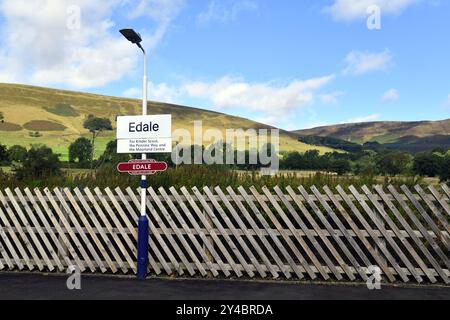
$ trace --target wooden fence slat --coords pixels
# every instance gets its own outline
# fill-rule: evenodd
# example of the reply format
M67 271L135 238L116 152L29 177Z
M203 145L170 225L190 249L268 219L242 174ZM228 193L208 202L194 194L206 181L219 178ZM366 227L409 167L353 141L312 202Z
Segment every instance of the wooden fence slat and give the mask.
M388 241L389 244L394 250L411 273L415 276L417 276L415 271L410 262L406 257L390 235L387 233L385 228L383 224L380 220L375 214L371 208L370 208L365 200L361 198L361 196L354 186L350 186L349 189L358 201L372 221L374 222L379 231L383 234L383 238ZM400 269L399 274L404 282L409 282L409 279L404 272ZM380 246L386 248L385 244ZM384 255L390 254L386 249L387 254Z
M153 251L167 275L172 275L173 271L172 270L165 260L152 238L149 234L149 246L150 250L148 259L151 267L155 272L158 275L162 273L162 270L154 260L155 260L152 256ZM114 190L125 206L127 210L131 215L135 222L136 227L132 228L132 233L137 247L138 236L137 231L138 215L134 208L130 204L128 200L119 187ZM150 232L154 231L153 223L149 222L149 226ZM137 259L137 250L133 249L136 259ZM159 233L156 232L155 236L158 240ZM130 200L133 202L137 201L136 197L134 197L134 200Z
M77 253L74 249L62 228L59 222L56 218L51 209L48 205L41 192L38 188L35 188L34 191L51 222L56 229L58 234L68 251L71 255L75 261L76 264L83 272L86 268L85 263L83 263ZM66 218L63 215L60 210L59 212L57 212L60 216L61 221ZM63 254L65 253L65 250L62 250Z
M261 194L259 194L256 188L251 187L250 191L266 214L277 229L282 235L284 240L288 245L290 249L294 254L294 255L312 279L316 279L317 277L316 273L309 264L309 262L304 258L299 249L294 243L290 236L285 232L285 230L276 216L275 216L267 205ZM319 268L318 271L325 279L329 279L328 273L323 268ZM278 212L283 221L287 219L284 213L280 208L281 212L282 213ZM300 237L301 244L303 244L305 251L309 249ZM299 236L294 232L292 232L292 228L290 228L293 237L297 238ZM272 200L266 199L270 202Z
M269 226L268 222L256 206L253 201L251 197L245 190L242 186L237 189L251 209L258 220L264 228L276 246L288 263L299 279L303 279L304 275L296 263L283 245L273 229ZM292 243L289 237L285 232L279 232L281 236L285 240L289 247L291 247ZM312 279L315 279L316 277L315 273L309 267L305 260L305 265L308 269L305 268ZM279 223L272 215L268 215L271 220L277 222L273 222L275 227L279 229L275 231L277 231L282 229ZM284 270L283 269L280 265L280 270ZM288 272L286 269L285 273Z
M331 208L323 195L319 191L314 185L311 189L314 194L321 204L338 227L346 239L357 253L360 258L368 262L367 258L357 243L349 233L342 223ZM362 267L353 255L348 250L346 246L342 242L341 244L342 248L362 279L365 281L368 279ZM339 237L335 236L336 237L339 239Z
M449 238L450 228L449 224L446 219L442 214L441 212L428 197L428 196L419 185L415 187L416 190L431 210L438 219L438 220L443 227L444 227L447 232L446 237L448 241ZM448 205L443 201L442 201L441 197L437 191L431 186L429 186L429 190L431 191L433 195L438 201L442 206L444 210L450 213L450 209Z
M99 188L95 188L94 191L103 206L108 214L105 218L109 217L112 222L106 221L113 231L114 229L114 225L124 240L122 247L119 247L128 264L134 272L137 272L137 265L135 261L133 256L130 256L129 251L134 253L135 245L128 236L123 227L117 216L112 209L109 203ZM129 270L126 269L122 271L125 273ZM93 194L90 198L94 199ZM85 189L85 193L89 195Z
M180 264L173 254L172 250L170 248L164 240L161 235L165 235L166 230L161 229L160 228L161 232L159 232L155 225L154 220L152 216L155 210L152 205L147 203L147 208L150 210L150 214L147 213L149 220L150 233L154 234L158 242L169 259L174 269L179 275L183 275L184 271ZM131 188L127 188L126 190L128 194L132 199L132 201L139 212L140 212L141 204L136 196L135 192Z
M134 260L133 258L137 256L137 250L136 246L137 236L137 230L133 226L129 218L126 214L123 209L117 201L114 195L110 189L106 188L105 190L107 198L101 193L100 189L96 189L95 191L98 195L102 197L102 202L106 203L109 198L114 206L125 225L125 228L121 223L118 218L113 221L117 227L121 235L124 239L128 246L128 250L132 252L132 256L128 256L129 260ZM137 266L135 261L133 261L133 264L129 264L134 273L137 273ZM111 206L108 211L112 212Z
M446 185L448 184L443 183L442 185L441 183L441 188L442 188L444 193L445 193L448 198L449 202L450 200L450 188ZM450 213L448 212L447 212L449 216L450 216Z
M228 234L227 235L224 228L217 217L209 206L204 197L198 189L195 186L192 190L197 198L200 202L207 213L208 213L209 217L213 223L218 229L224 237L225 241L228 245L237 258L237 259L244 268L246 272L250 277L254 277L254 272L250 269L249 265ZM216 208L217 211L217 205Z
M333 262L331 261L317 241L310 233L307 227L300 217L294 208L289 202L285 196L280 189L275 189L275 191L292 216L298 224L321 257L332 272L338 280L342 280L342 276L336 268ZM327 280L329 276L324 269L321 263L317 258L314 253L305 242L302 237L296 237L296 238L314 264L317 269L322 271L321 273L325 280ZM295 227L286 215L282 209L276 201L274 197L267 188L263 188L263 191L270 200L272 204L279 213L286 224L291 231L295 234ZM302 205L301 202L296 202L299 207L303 207L303 203Z
M63 190L72 205L77 213L81 221L86 228L89 233L98 247L104 259L110 268L113 273L117 273L117 268L109 256L100 240L98 239L97 235L90 225L81 209L69 189L65 188ZM85 206L82 202L82 204L87 213L87 215L93 223L95 228L100 231L98 232L107 246L109 241L102 227L98 221L95 215L92 211L89 206ZM73 190L79 199L80 198L77 193L77 189ZM114 257L116 260L118 256L114 255ZM103 272L106 272L106 268L104 268Z
M216 245L224 256L230 266L231 266L237 277L242 277L243 273L237 267L237 265L234 260L231 256L228 251L224 246L222 242L219 238L217 234L212 227L210 223L203 214L193 197L189 193L185 187L181 187L181 191L196 214L197 216L208 231ZM209 211L211 209L207 206Z
M404 186L401 187L402 191L404 192L420 213L427 223L431 228L435 234L442 242L445 245L446 249L450 251L450 245L443 233L438 227L431 217L429 216L427 212L419 202L414 196L408 188L408 187L404 185Z
M95 273L96 269L91 259L80 242L73 230L71 226L69 221L67 220L60 207L55 200L51 192L48 188L46 188L43 190L53 208L56 212L62 225L73 242L83 258L83 260L91 271ZM68 216L68 218L73 224L73 217L71 217L70 211L65 210ZM82 229L79 227L74 229L76 229L78 233L83 233ZM81 268L82 265L81 261L77 261L77 266ZM72 244L69 242L67 242L66 245L71 248ZM56 225L60 224L56 221L55 221Z
M19 188L15 188L15 192L19 199L26 212L32 223L30 226L30 228L34 227L42 240L46 248L52 257L57 266L58 270L62 272L64 268L58 256L56 251L54 250L53 246L46 235L44 231L41 227L35 216L35 213L31 209L28 204L28 203L21 192ZM54 269L53 264L49 261L49 257L47 255L47 264L52 266L52 270ZM11 194L13 197L12 193Z
M353 257L341 240L335 233L333 228L326 219L321 211L311 198L307 191L303 187L299 187L298 189L306 200L326 229L331 235L331 236L346 255L349 260L355 261ZM346 273L350 280L355 280L355 277L352 271L350 271L349 267L326 236L321 232L320 236L322 240L325 244L341 267ZM320 229L319 225L315 221L309 212L305 209L305 215L312 226ZM291 187L287 187L289 193L295 194Z
M271 246L267 241L265 237L260 234L256 225L254 221L249 214L247 210L242 204L239 199L236 199L236 195L230 186L226 189L227 191L234 201L234 202L238 207L241 213L248 222L255 233L255 236L251 235L244 222L229 201L219 186L215 188L216 193L220 196L230 212L232 213L234 219L237 221L240 228L246 231L246 235L249 240L262 260L274 279L276 279L279 277L279 273L275 271L269 259L264 252L260 245L255 241L257 236L263 244L282 270L282 264L279 258L276 254ZM290 278L290 274L286 272L288 278Z
M149 188L148 190L151 196L158 207L169 224L175 231L175 233L181 244L184 248L202 275L206 277L207 273L203 267L201 263L184 237L179 231L179 229L169 213L164 206L157 195L153 188ZM192 270L191 275L195 275L195 271ZM186 260L187 262L187 257Z
M55 269L48 256L46 251L43 248L35 232L31 227L29 222L25 216L14 196L8 187L5 192L13 206L20 220L17 220L19 225L21 221L25 231L26 230L32 241L27 247L35 260L38 259L40 260L39 255L45 263L49 271L53 271ZM36 263L42 272L44 266L40 262L36 262ZM33 243L36 248L34 250Z
M167 239L171 246L173 250L178 256L181 260L182 263L188 271L191 276L195 275L196 272L189 262L184 253L181 249L171 233L170 233L163 220L156 209L153 205L151 199L150 201L147 196L147 207L152 217L157 223L160 227L164 235ZM175 230L175 236L177 233Z
M0 237L4 242L10 253L12 257L11 259L0 241L0 249L1 256L10 269L14 269L14 264L20 269L18 270L23 270L24 266L21 262L19 257L17 256L16 252L4 230L6 228L1 225L1 219L0 222ZM2 210L0 206L0 208L0 215L2 214L1 212ZM2 270L5 266L3 264Z
M370 225L365 218L364 218L359 210L345 192L343 188L339 185L335 188L339 193L358 220L363 226L365 230L369 233L376 244L380 249L390 263L394 268L398 275L403 279L406 283L408 279L407 277L398 264L389 252L378 236L375 235L374 231ZM382 262L379 266L380 267L386 263Z
M422 234L431 246L436 253L444 262L450 270L450 261L447 256L441 249L437 243L419 220L400 196L396 189L392 185L388 187L388 188L391 193L396 199L400 204L407 214L408 216L418 228Z
M124 273L128 272L128 268L125 262L126 261L130 266L134 266L136 270L134 258L130 257L128 253L124 243L120 239L114 229L108 218L112 214L106 215L99 203L103 202L101 198L96 199L88 187L83 189L84 193L89 201L88 203L82 193L78 188L75 188L75 192L80 200L83 206L89 207L91 203L95 212L93 214L98 216L100 220L105 226L108 232L112 237L114 241L117 245L119 247L119 251L125 259L125 261L118 255L116 259L118 263L119 267ZM113 248L112 242L108 241L108 247ZM105 208L106 212L108 212L108 208Z
M12 229L12 227L6 216L3 212L0 206L0 219L3 223L3 224L9 232L12 241L18 248L19 252L30 271L34 270L34 265L31 261L27 253L22 245L22 242L27 248L30 245L21 228L19 229L21 230L20 235L23 240L23 242L19 240L16 234ZM0 191L0 200L5 208L6 212L11 218L17 230L19 230L17 227L17 221L15 217L8 204L4 198L2 193ZM43 268L42 264L40 270Z
M66 212L68 216L69 221L62 219L64 225L69 234L69 235L73 236L72 239L86 261L91 271L94 272L97 270L93 263L86 250L81 243L71 227L70 222L74 225L79 235L96 262L99 265L100 269L105 270L103 263L91 243L86 236L72 211L69 207L65 201L60 203ZM50 199L50 201L53 205L54 202L54 207L60 215L63 215L62 211L56 203L50 190L47 187L44 191ZM62 196L57 187L53 190L55 193L57 198L61 200L60 197Z
M212 263L214 263L206 254L201 245L195 236L195 234L191 232L191 230L185 220L180 213L180 212L176 207L174 203L170 198L166 191L162 187L158 189L160 193L163 197L166 202L169 206L175 217L182 227L182 229L186 231L186 233L196 249L198 253L206 264L213 275L217 277L219 273ZM208 275L206 269L202 265L199 269L200 271L204 270L204 276ZM200 260L195 264L201 263Z
M397 237L410 254L421 267L425 265L422 260L409 243L403 235L401 234L399 229L386 212L383 207L375 198L372 193L367 187L368 186L363 186L362 189L375 207L383 219L387 222L389 227L393 230ZM400 248L398 249L404 256L398 255L404 258L404 262L410 271L419 283L423 282L422 277L416 272L414 267ZM392 242L396 244L393 238L391 236Z
M178 193L175 188L171 187L170 190L171 193L179 203L182 210L202 240L209 253L210 253L226 277L229 277L231 274L225 265L222 259L219 255L214 247L206 236L196 219L193 216Z
M241 218L238 214L235 209L228 200L226 196L220 188L221 187L217 187L214 189L219 196L219 197L225 205L228 210L231 214L233 218L237 223L239 227L243 232L245 236L253 247L256 252L263 261L267 262L268 260L253 236L249 234L249 231L247 227L243 222ZM247 255L250 259L254 265L256 269L262 278L266 278L267 274L260 263L258 259L253 255L252 251L246 244L242 239L244 251L246 251ZM229 217L225 214L224 220L228 227L237 234L239 230L235 228ZM205 193L206 191L209 197L213 196L212 191L205 187ZM223 216L224 212L219 204L220 212ZM240 240L242 238L239 236Z
M381 185L358 188L351 186L348 193L339 185L334 193L325 185L321 191L313 185L309 190L300 185L296 191L289 185L284 189L263 187L260 194L255 187L233 189L217 187L188 188L148 188L146 206L149 218L149 272L196 276L248 277L302 279L307 275L309 279L332 279L368 280L370 265L377 264L390 282L415 280L419 284L425 277L432 283L449 283L450 277L449 244L450 188L445 183L439 191L433 186L427 186L427 194L421 186L414 186L415 195L404 185L401 194L392 186L388 186L387 193ZM96 188L73 188L34 190L16 188L0 190L0 270L43 270L64 272L67 267L75 265L83 272L136 274L137 239L137 226L141 204L135 190L126 187L126 194L119 188L102 190Z
M410 235L411 237L418 247L430 262L436 270L440 270L438 272L443 279L447 278L446 277L445 273L443 273L439 265L423 243L419 239L415 234L411 227L403 217L402 215L392 202L386 195L386 194L381 186L375 186L375 189L389 208L396 218ZM423 261L419 258L419 263L422 269L425 273L432 283L436 283L437 281Z
M69 218L72 220L74 225L77 230L84 230L79 232L84 244L86 244L86 246L93 257L96 263L96 267L98 267L102 273L106 273L107 269L103 263L103 261L96 249L98 249L105 260L109 264L110 260L106 253L106 252L93 229L83 213L81 211L76 202L73 204L69 197L67 202L63 198L63 193L59 190L55 190L55 194L64 208L69 214ZM94 243L88 240L86 233L90 235ZM74 211L70 208L69 203L74 205ZM93 243L96 247L94 249ZM77 215L74 215L76 211ZM111 269L115 271L115 268ZM79 223L78 218L80 221Z
M6 260L9 260L9 257L7 255L5 250L3 246L0 241L0 257L6 257L5 261ZM6 267L5 266L0 258L0 270L2 270ZM11 267L12 269L12 264Z
M359 229L355 222L335 196L328 186L324 186L324 190L329 198L333 203L343 217L359 239L371 255L389 280L389 281L394 282L395 278L385 261L379 254L368 240L368 237L373 237L369 232L367 238L362 234L363 230ZM367 256L363 254L361 258L367 267L373 264L368 260ZM359 212L356 207L349 206L351 210L355 212Z
M216 210L222 218L228 228L233 234L235 238L238 242L247 256L255 267L258 272L263 279L267 276L266 272L263 270L257 259L252 252L243 239L242 235L239 235L236 229L230 219L226 214L220 205L216 200L210 189L208 187L204 187L203 189L206 195L211 201ZM244 236L248 236L248 231L245 225L243 230ZM249 237L246 238L250 241ZM234 208L230 208L234 211ZM255 247L258 247L257 243ZM242 220L241 223L242 226Z

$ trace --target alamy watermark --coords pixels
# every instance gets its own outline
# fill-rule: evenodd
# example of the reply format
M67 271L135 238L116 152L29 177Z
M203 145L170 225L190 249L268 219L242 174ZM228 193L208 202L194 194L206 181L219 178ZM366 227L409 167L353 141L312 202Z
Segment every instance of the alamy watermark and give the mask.
M381 290L381 283L382 279L381 275L382 273L381 269L377 266L370 266L368 269L368 271L371 275L368 279L366 284L369 290Z
M66 282L67 289L70 290L81 290L81 271L79 267L75 266L70 266L67 270L67 274L70 274Z
M370 30L381 30L382 26L382 22L381 7L376 5L372 5L368 7L366 12L368 16L367 21L367 28Z
M172 162L176 165L181 165L202 164L211 165L215 164L222 165L254 165L261 166L261 173L264 175L273 175L279 171L279 149L280 141L278 129L229 129L225 131L214 128L204 129L202 121L194 121L194 127L192 132L186 129L178 129L173 132L172 138L179 142L172 152Z
M66 28L71 31L76 31L81 29L81 10L80 6L75 5L71 5L67 7L66 14Z

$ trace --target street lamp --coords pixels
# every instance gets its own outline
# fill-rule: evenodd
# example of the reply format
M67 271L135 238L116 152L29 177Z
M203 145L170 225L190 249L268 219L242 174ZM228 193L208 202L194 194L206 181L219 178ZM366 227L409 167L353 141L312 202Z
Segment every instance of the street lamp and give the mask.
M141 179L141 213L138 224L138 262L137 275L139 279L143 279L147 278L149 249L148 243L149 233L149 221L146 214L146 198L148 185L147 181L147 177L143 175ZM144 65L143 88L143 100L142 105L143 115L147 116L147 91L148 87L147 70L147 56L145 51L141 44L142 39L139 33L132 29L123 29L119 31L126 39L135 44L141 49L144 55ZM142 154L142 160L146 160L147 158L146 154Z

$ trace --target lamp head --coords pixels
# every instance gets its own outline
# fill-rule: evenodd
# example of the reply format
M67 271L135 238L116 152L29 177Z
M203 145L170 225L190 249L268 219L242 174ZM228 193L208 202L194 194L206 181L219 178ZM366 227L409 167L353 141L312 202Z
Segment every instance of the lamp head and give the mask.
M138 44L139 45L142 41L142 39L139 33L132 29L123 29L119 31L126 39L134 44Z

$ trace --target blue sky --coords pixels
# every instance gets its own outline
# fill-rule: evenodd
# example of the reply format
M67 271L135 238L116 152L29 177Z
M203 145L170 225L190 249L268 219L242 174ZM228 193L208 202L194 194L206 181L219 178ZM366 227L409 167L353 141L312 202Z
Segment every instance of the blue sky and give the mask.
M435 0L324 0L320 1L274 0L70 0L0 0L0 32L5 35L0 42L0 81L24 83L118 96L140 97L141 79L141 63L139 51L121 38L118 29L132 27L140 31L150 54L150 98L158 101L178 103L232 114L275 125L285 129L296 129L338 123L383 120L437 120L450 118L450 71L448 31L450 27L450 2ZM369 30L366 21L376 13L372 5L380 10L381 29Z

